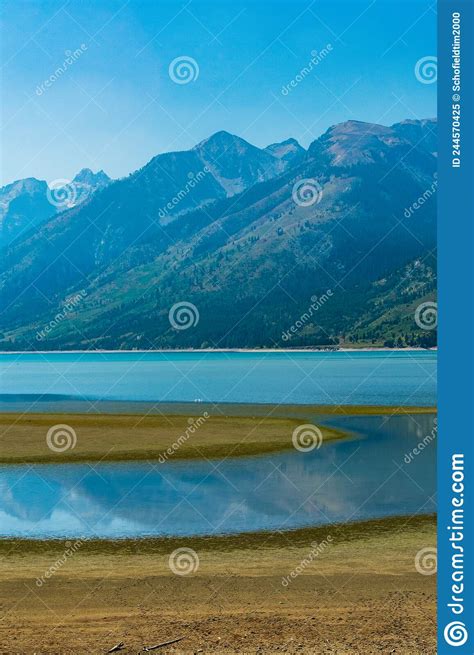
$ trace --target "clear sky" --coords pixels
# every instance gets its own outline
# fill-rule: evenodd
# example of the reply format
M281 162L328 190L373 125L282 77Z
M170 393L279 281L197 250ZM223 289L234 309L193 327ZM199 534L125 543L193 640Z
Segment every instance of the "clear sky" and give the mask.
M184 3L168 0L3 0L2 95L2 184L30 176L51 181L60 178L71 179L80 168L104 169L111 177L122 177L142 166L159 152L187 149L221 128L239 135L260 147L293 136L306 146L334 123L352 119L389 124L405 119L436 116L436 84L420 83L413 71L418 60L436 55L436 24L435 3L418 0L244 0L192 0ZM178 84L169 75L170 62L184 56L192 58L190 83ZM288 93L281 90L308 67L314 51L321 52L329 43L333 49Z

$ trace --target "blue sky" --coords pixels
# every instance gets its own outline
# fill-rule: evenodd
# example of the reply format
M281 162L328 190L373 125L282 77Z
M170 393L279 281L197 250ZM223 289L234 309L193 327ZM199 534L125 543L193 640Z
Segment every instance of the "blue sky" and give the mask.
M436 84L420 84L413 71L418 59L436 54L436 16L434 3L415 0L353 0L344 2L336 0L200 1L180 2L157 0L36 0L3 0L2 184L30 176L51 181L60 178L71 179L80 168L104 169L111 177L122 177L144 165L153 156L164 151L187 149L221 128L242 136L259 147L293 136L306 146L334 123L354 119L389 124L404 119L436 116ZM192 73L195 79L186 84L176 84L169 75L170 62L184 56L193 58ZM320 52L330 44L332 48L311 72L286 94L281 90L309 64L314 51ZM48 87L43 83L52 76Z

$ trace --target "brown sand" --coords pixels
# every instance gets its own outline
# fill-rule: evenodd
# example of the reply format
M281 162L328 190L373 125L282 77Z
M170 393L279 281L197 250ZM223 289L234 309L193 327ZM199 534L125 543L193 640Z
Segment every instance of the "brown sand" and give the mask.
M114 405L115 413L0 413L0 464L25 463L58 463L88 461L113 461L158 460L165 455L165 459L220 458L259 455L293 448L292 437L294 430L303 424L312 423L318 425L323 443L348 436L343 431L318 424L324 417L342 415L383 415L433 413L436 409L428 407L331 406L257 405L200 405L197 409L195 404L178 404L176 407L155 405L147 414L120 413L120 406ZM53 428L66 425L66 437ZM47 434L51 431L50 442L59 449L48 447Z
M215 653L362 655L433 655L436 651L435 638L436 576L417 573L414 557L420 549L436 545L435 517L411 517L289 532L206 539L151 540L83 542L48 579L45 574L71 546L62 541L47 542L0 540L0 644L0 653L50 655L105 652L119 642L125 642L124 654L136 654L144 647L184 636L183 641L151 652L172 654ZM184 576L174 574L169 568L169 554L182 547L194 549L200 562L196 571ZM287 586L282 583L283 577L290 576Z

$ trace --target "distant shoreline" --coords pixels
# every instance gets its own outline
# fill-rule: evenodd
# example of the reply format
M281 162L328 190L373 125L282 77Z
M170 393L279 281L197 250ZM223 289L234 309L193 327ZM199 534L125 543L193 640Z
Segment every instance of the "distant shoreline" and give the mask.
M0 351L0 355L19 354L105 354L160 353L309 353L318 352L322 353L335 352L347 352L351 353L356 352L437 352L438 347L428 348L415 347L405 348L371 347L351 348L346 347L342 348L331 348L280 348L276 349L266 348L233 348L211 349L213 348L199 349L192 348L186 349L166 349L128 350L124 349L112 350L103 350L99 349L89 350L65 350L43 351L38 350L30 351Z

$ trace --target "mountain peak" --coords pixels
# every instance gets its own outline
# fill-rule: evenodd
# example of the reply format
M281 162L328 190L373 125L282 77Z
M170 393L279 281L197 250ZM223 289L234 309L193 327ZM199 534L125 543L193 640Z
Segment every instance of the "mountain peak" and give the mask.
M306 152L296 139L292 138L289 138L283 141L271 144L265 148L265 151L284 162L286 164L294 164L303 157Z
M209 139L222 140L237 139L241 138L225 130L219 130L209 137Z
M15 181L5 186L0 188L0 249L12 242L19 236L38 224L55 212L55 208L50 203L47 196L48 187L46 182L33 177L29 177Z
M355 120L349 120L335 125L329 128L326 133L334 136L346 135L351 137L358 134L365 135L375 135L384 134L390 131L391 128L378 124Z
M309 151L310 157L317 157L321 154L329 156L331 164L335 166L350 166L373 163L377 161L386 161L387 157L400 156L394 154L397 149L410 147L433 154L436 150L435 135L435 126L429 119L422 121L405 121L390 127L378 124L352 120L337 124L331 127L318 139L311 144Z
M17 193L25 192L30 193L34 191L42 191L46 192L47 188L46 182L33 177L29 177L27 178L19 179L11 183L0 188L0 194L9 193L13 192L19 194Z
M304 149L295 138L291 137L287 139L281 142L280 141L280 145L291 145L297 147L295 148L299 148Z
M426 118L424 119L406 119L392 125L392 129L398 126L406 125L425 126L431 125L434 126L437 124L437 118Z
M74 177L73 182L77 183L84 184L91 186L97 186L106 184L112 180L108 176L103 170L99 170L96 174L89 168L84 168L79 171L79 173Z
M197 144L193 149L195 151L208 151L213 152L233 147L238 148L242 151L248 148L256 148L240 137L224 130L220 130Z
M242 138L221 129L207 139L198 144L193 150L225 191L226 195L229 197L241 192L253 184L267 180L282 172L283 166L280 161L267 152L251 144Z
M426 119L408 119L395 124L391 128L394 133L411 144L418 149L425 151L436 156L438 148L437 131L437 118L428 118Z

